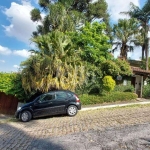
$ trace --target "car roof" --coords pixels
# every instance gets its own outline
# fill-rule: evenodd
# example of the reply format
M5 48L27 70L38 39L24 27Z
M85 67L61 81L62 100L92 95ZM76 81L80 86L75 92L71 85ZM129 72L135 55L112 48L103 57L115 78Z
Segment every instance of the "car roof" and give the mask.
M75 94L75 93L69 90L54 90L47 92L47 93L56 92L68 92L74 94ZM45 93L45 94L46 94L46 93Z

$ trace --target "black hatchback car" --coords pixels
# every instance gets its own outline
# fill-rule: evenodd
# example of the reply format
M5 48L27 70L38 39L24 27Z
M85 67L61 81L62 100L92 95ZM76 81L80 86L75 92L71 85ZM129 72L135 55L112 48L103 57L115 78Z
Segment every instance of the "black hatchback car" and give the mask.
M70 91L66 90L60 90L56 91L53 91L43 94L39 96L31 102L29 103L27 103L22 106L18 108L15 114L15 117L23 121L23 122L27 122L31 120L33 118L48 116L52 115L63 114L67 114L70 116L75 116L77 113L81 108L81 104L79 99L77 95L74 93Z

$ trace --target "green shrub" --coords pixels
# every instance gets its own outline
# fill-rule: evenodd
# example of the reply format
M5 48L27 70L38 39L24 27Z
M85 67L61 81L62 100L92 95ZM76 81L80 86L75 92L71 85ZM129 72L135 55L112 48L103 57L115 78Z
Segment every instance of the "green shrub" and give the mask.
M142 91L142 95L145 99L146 98L150 97L150 84L146 84L148 85L144 85Z
M104 90L108 91L109 92L113 90L116 84L114 79L113 81L113 78L110 76L105 76L102 81L103 81L103 86Z
M103 72L104 76L110 75L114 77L115 77L119 74L120 70L120 68L114 61L110 60L108 60L104 61L101 65L101 69Z
M4 92L7 95L11 95L15 96L18 100L18 101L23 102L25 101L28 96L29 95L25 94L25 92L22 86L22 82L21 75L18 73L6 73L0 72L0 92Z
M104 102L110 102L123 101L127 101L135 99L138 97L137 94L129 92L113 92L115 93L108 94L108 95L104 97L103 96Z
M97 95L92 95L84 94L79 96L82 104L84 105L97 104L105 103L106 101L106 103L109 102L124 101L129 101L137 98L138 97L137 94L129 92L112 92L109 94L101 96Z
M126 92L134 92L135 90L133 85L116 85L113 91Z

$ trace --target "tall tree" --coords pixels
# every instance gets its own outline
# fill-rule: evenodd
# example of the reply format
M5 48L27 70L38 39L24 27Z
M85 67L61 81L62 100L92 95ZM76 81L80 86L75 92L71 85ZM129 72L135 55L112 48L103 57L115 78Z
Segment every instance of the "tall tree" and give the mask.
M131 45L131 41L133 41L134 37L138 32L139 31L138 28L138 21L135 19L128 19L130 20L124 19L120 19L119 21L118 19L118 24L115 24L113 28L114 40L115 48L112 50L114 51L118 49L119 47L120 49L120 57L126 60L127 58L127 53L134 50L133 46Z
M42 18L38 9L33 9L31 12L31 19L34 21L41 21L41 25L38 25L37 29L38 30L33 32L33 36L42 35L43 35L55 30L58 30L62 32L73 31L75 30L77 24L79 24L79 22L82 22L82 14L79 14L81 13L71 11L68 15L68 13L65 7L60 3L56 3L54 4L49 4L47 8L48 9L46 15L42 20ZM37 14L35 13L33 12L37 12Z
M86 71L87 73L83 88L81 91L88 91L88 92L92 89L98 88L99 93L102 89L102 80L103 74L101 68L102 61L109 60L113 57L112 56L109 51L109 50L111 47L110 43L109 42L109 37L105 34L106 27L105 23L97 23L99 22L89 23L87 22L84 27L81 28L79 32L74 32L76 33L72 35L72 40L75 45L75 49L79 49L81 53L80 54L82 61L86 62Z
M109 16L107 12L107 3L103 0L99 0L95 2L91 0L57 0L59 1L53 0L52 1L46 0L39 0L39 4L42 9L36 9L36 8L31 11L31 19L34 21L41 21L41 25L37 26L37 31L33 32L33 36L32 41L37 44L38 50L32 50L36 55L33 56L28 60L22 64L23 69L22 74L24 79L23 82L24 86L29 92L33 89L43 91L47 91L54 88L61 88L74 90L76 86L80 86L83 82L85 77L85 70L82 64L84 60L86 65L87 58L86 60L85 58L87 53L89 57L88 51L93 54L91 58L95 62L105 58L108 54L107 50L109 47L108 41L108 37L104 34L100 38L98 34L102 34L103 30L102 27L98 27L97 31L92 30L89 24L90 31L94 35L89 35L93 42L91 42L91 47L87 44L83 47L86 48L86 54L82 46L77 46L78 40L74 41L71 37L71 40L68 33L73 32L81 32L80 29L85 23L87 21L91 22L95 19L100 19L108 23ZM88 38L84 40L84 43L89 43L89 39ZM93 68L97 68L96 69L98 73L98 68L95 63ZM41 17L43 12L45 13L44 19ZM96 44L96 40L100 42L100 44L97 42ZM99 59L99 52L101 52ZM97 37L91 37L95 35ZM90 57L88 59L90 62Z
M140 20L141 24L142 29L143 27L144 33L144 44L140 45L142 46L142 59L144 59L144 55L143 55L145 51L146 63L146 70L148 70L148 59L149 55L148 42L148 32L149 28L148 26L150 18L150 0L147 0L145 4L141 9L137 6L132 3L130 3L130 7L131 6L129 11L127 12L123 12L121 13L126 14L133 18L135 18L139 20Z
M60 31L76 30L79 26L84 24L86 21L90 22L94 20L95 19L103 19L108 25L109 16L107 12L107 4L105 0L99 0L95 2L92 2L92 0L77 0L79 1L73 0L61 0L55 1L43 0L39 0L39 4L44 12L46 13L46 15L44 19L42 19L40 10L36 8L34 8L31 12L31 19L34 21L41 21L43 25L39 25L36 32L33 32L34 37L35 36L39 34L44 34L50 32L50 30L60 29Z

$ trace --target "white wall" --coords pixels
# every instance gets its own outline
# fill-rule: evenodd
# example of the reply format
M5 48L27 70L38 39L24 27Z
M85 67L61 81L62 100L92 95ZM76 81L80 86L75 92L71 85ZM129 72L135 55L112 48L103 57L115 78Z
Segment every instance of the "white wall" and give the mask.
M135 90L138 91L136 90L141 90L141 76L140 75L136 75L135 86Z

